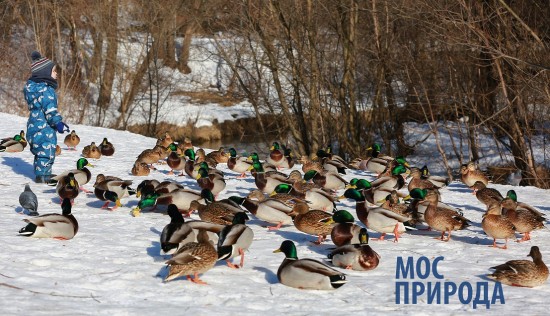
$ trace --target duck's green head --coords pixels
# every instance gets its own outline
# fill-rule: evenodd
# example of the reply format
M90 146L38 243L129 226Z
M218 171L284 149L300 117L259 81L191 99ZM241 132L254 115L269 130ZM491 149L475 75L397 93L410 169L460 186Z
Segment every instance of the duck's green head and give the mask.
M248 215L244 212L238 212L236 213L235 214L231 224L235 225L240 224L245 224L246 221L250 219L249 218Z
M236 158L237 154L237 153L235 149L235 147L234 149L233 147L229 149L230 157L232 158Z
M76 165L78 170L82 170L85 168L83 167L90 166L90 167L92 166L86 158L79 158L77 161Z
M61 205L62 213L64 215L71 215L72 208L71 199L69 198L64 198Z
M19 135L15 135L13 138L13 140L18 141L16 142L21 142L23 138Z
M244 202L245 200L246 199L238 196L232 196L228 198L230 199L228 200L230 200L238 204L238 205L242 205Z
M292 187L290 184L284 183L280 183L282 184L277 185L274 190L275 193L289 193L291 191Z
M356 183L355 185L358 190L370 189L372 186L371 182L365 179L359 179Z
M208 178L208 171L207 169L200 167L202 168L199 168L198 172L197 179L206 178Z
M517 202L517 195L515 191L513 190L509 190L506 195L506 197L510 198L511 199L515 202Z
M206 204L207 204L211 203L215 201L215 198L211 190L207 189L202 189L201 192L201 196L204 200L205 198Z
M309 171L305 173L303 178L305 181L309 181L309 180L313 179L318 172L315 170L309 170Z
M279 249L273 251L274 253L283 252L285 255L287 259L298 259L295 245L292 241L288 240L286 240L282 242L280 247L279 248Z
M345 210L338 210L332 215L332 219L337 223L353 223L356 221L355 220L352 214L349 212Z
M120 204L118 194L112 191L106 191L104 195L104 196L107 200L112 202L117 203L118 206L119 202Z
M210 168L209 165L205 162L204 161L199 164L199 168L203 168L207 170L211 169Z
M270 146L270 150L279 150L280 148L280 144L277 142L273 142L271 148Z
M352 199L358 202L361 201L365 201L365 197L363 196L362 192L356 189L350 189L352 188L348 189L344 192L344 197L350 199Z
M171 143L168 147L169 150L173 152L177 152L177 145L175 143Z
M371 155L372 157L377 158L381 151L381 147L380 144L376 143L375 142L372 146L367 149L368 150L372 150Z
M256 172L260 173L264 172L264 170L262 164L258 161L260 160L255 160L252 165L252 170L253 168Z
M395 161L399 164L403 165L407 167L409 167L409 165L405 158L402 156L397 156L395 159Z
M330 156L329 153L322 149L319 149L316 153L317 156L321 158L329 157Z
M406 173L407 170L405 166L401 164L400 164L396 166L392 169L392 175L399 175L405 173Z
M258 161L259 163L259 157L257 153L258 152L253 152L249 157L249 159L253 161L254 162Z
M159 195L155 193L148 195L143 199L138 202L138 208L141 209L148 207L154 206Z
M361 228L358 236L360 244L368 244L369 237L368 232L366 228Z
M195 151L191 148L189 148L185 150L184 154L189 160L194 161L195 159Z
M416 188L412 190L411 190L409 194L410 197L413 198L423 200L426 196L427 194L427 190L425 189Z

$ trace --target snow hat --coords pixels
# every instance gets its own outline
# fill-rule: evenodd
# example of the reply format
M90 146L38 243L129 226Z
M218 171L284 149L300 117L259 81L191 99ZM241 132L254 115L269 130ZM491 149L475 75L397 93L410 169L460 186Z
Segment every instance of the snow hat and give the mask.
M46 57L42 57L40 53L37 51L33 51L31 54L32 61L31 70L34 78L35 77L43 77L43 78L51 76L51 72L54 66L54 63Z

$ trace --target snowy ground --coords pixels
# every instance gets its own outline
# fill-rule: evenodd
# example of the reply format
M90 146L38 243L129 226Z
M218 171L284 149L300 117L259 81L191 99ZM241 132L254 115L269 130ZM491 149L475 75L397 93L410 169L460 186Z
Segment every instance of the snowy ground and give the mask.
M415 279L403 281L470 283L476 296L477 283L488 282L489 300L496 285L485 277L489 267L514 259L526 259L531 246L539 245L544 260L550 261L550 248L545 241L550 237L548 229L534 232L530 242L519 243L511 242L508 250L489 248L493 241L483 233L480 225L485 208L461 182L455 182L441 191L443 201L461 209L472 224L467 230L455 232L451 241L446 243L433 239L439 233L416 231L406 234L396 244L391 237L386 241L372 241L371 246L382 256L379 268L368 272L346 271L350 283L335 291L307 291L290 288L278 283L276 272L285 255L273 252L285 238L297 243L299 257L325 260L331 241L319 246L311 243L316 237L303 234L292 226L287 226L278 231L267 231L262 222L254 218L248 223L256 235L242 269L232 270L221 262L201 277L209 285L203 286L181 279L165 283L161 282L167 271L164 263L168 257L160 254L159 236L169 217L159 213L143 213L141 217L133 218L129 211L138 204L135 197L125 198L122 208L112 212L100 209L103 203L92 194L79 193L72 211L79 222L80 228L75 238L68 241L26 238L17 235L26 217L18 203L18 196L28 182L39 198L39 213L61 212L54 188L33 183L32 156L28 149L21 153L0 153L0 193L3 197L0 207L0 242L3 246L0 255L0 314L5 315L165 315L172 314L209 315L220 313L228 315L296 315L361 314L452 315L469 313L546 315L548 311L546 300L550 293L548 284L532 289L503 286L504 304L499 300L488 311L483 305L474 309L471 303L461 304L457 295L452 295L448 304L428 304L426 294L420 295L418 304L396 304L396 258L413 257L415 261L424 256L431 260L442 255L445 259L438 264L438 272L444 275L444 280L437 280L432 276L426 280ZM164 165L147 177L135 177L130 174L131 167L140 151L154 146L156 140L127 132L86 126L70 125L82 137L77 151L63 151L54 164L54 174L74 168L83 146L107 137L116 147L115 155L91 162L93 178L100 173L133 180L135 186L144 179L175 179L188 188L197 189L196 181L187 177L167 176L168 167ZM549 216L550 191L532 187L492 186L504 194L509 188L517 191L519 200L530 204ZM233 173L227 172L227 187L218 198L234 195L243 196L255 188L253 178L237 179ZM1 137L13 136L26 126L26 118L0 113L0 119L4 122ZM354 211L354 202L343 200L338 203L338 208ZM421 155L408 159L418 165L427 164L430 168L433 160L421 161ZM360 172L349 172L344 178L362 177L373 179L371 175ZM62 134L57 142L64 148ZM229 171L222 163L220 170ZM91 190L93 182L84 186ZM370 232L372 238L378 233Z

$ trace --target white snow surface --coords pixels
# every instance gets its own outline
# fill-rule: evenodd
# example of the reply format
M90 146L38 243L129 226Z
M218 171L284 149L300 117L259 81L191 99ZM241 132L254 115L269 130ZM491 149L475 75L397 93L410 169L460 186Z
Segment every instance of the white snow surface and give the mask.
M472 303L461 304L457 294L450 296L449 304L438 304L427 304L427 294L420 295L417 304L396 304L396 281L441 282L470 283L476 297L477 282L488 282L490 301L495 283L485 277L491 267L513 259L526 259L532 245L539 246L544 261L550 261L549 230L533 231L531 241L519 243L510 241L507 250L491 248L492 239L485 235L480 225L485 208L464 184L456 181L441 191L443 201L462 210L472 225L465 230L454 232L450 242L437 241L438 232L416 231L407 232L396 244L391 236L384 241L371 241L370 246L381 255L380 265L374 270L366 272L344 270L349 282L335 291L300 290L280 284L277 279L277 270L284 257L283 253L273 253L286 238L295 241L299 258L312 258L329 263L326 256L333 244L329 240L318 246L311 243L316 237L304 234L291 225L276 231L267 231L264 223L252 216L248 224L253 230L255 236L242 269L229 269L222 260L200 277L209 285L198 285L181 278L165 283L167 256L160 253L159 236L170 217L162 213L145 212L139 217L132 217L129 211L138 204L135 196L124 198L122 207L114 211L99 209L103 203L92 194L81 192L75 200L73 212L79 223L79 233L71 240L38 239L18 236L18 230L26 225L22 220L28 217L19 205L18 197L27 182L38 197L40 214L61 212L55 188L35 183L32 166L33 156L27 148L22 153L0 153L0 193L3 197L0 207L0 241L2 248L0 255L0 314L6 315L212 315L217 312L226 315L371 315L457 315L473 313L492 315L547 315L550 290L548 283L536 288L522 288L503 285L505 304L496 303L487 309L482 305L474 309ZM129 170L140 152L155 145L155 139L127 132L87 126L70 124L82 138L76 151L68 151L63 143L64 135L58 135L58 143L64 150L56 159L53 172L57 174L74 167L83 147L94 141L98 144L106 136L116 147L114 156L89 161L96 167L91 168L93 178L100 173L132 180L134 188L144 179L174 179L188 188L198 190L195 179L167 175L168 166L161 165L147 177L134 177ZM441 256L445 259L438 264L438 271L445 279L439 280L432 275L426 280L396 280L396 263L398 257L419 259L422 255L431 260ZM489 184L504 194L512 188L517 192L519 200L528 203L547 215L550 211L550 192L541 188ZM235 195L244 196L256 187L253 178L238 179L223 163L217 167L226 173L227 188L219 194L219 199ZM0 113L0 119L4 122L1 137L10 137L26 129L27 118ZM351 169L344 178L363 177L373 181L375 175ZM355 217L355 202L345 199L337 202L338 208L349 210ZM423 160L419 154L408 159L418 166L435 164L433 159ZM93 180L84 187L92 190ZM369 231L371 237L379 237L378 233ZM301 171L301 165L293 167Z

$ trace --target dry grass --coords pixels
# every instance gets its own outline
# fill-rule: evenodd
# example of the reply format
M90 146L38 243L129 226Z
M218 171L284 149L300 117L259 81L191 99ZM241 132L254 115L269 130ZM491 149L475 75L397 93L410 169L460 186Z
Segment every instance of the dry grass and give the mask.
M172 93L175 95L186 96L191 98L191 103L206 104L215 103L225 107L234 105L240 103L244 101L244 99L240 99L229 95L222 95L221 93L212 91L180 91Z

